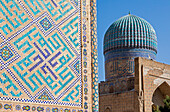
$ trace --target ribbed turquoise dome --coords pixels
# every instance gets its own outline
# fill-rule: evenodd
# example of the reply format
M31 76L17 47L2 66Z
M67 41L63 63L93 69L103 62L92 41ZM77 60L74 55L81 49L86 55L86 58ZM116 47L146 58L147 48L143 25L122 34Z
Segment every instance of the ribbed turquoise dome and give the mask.
M104 38L104 54L105 54L109 51L122 50L133 49L141 49L148 50L155 53L154 54L158 53L157 52L157 39L155 31L151 25L145 20L137 16L129 14L119 19L112 24L107 31Z

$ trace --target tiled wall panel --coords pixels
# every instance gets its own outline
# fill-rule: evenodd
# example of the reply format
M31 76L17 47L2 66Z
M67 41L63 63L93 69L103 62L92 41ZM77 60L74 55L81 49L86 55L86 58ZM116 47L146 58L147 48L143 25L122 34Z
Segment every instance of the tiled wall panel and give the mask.
M92 51L93 47L97 50L97 47L95 43L97 37L90 31L95 30L90 26L97 23L92 23L92 19L97 17L90 13L97 6L92 6L91 4L96 2L89 0L1 0L0 3L0 111L6 112L11 111L22 112L20 111L55 112L88 112L92 111L92 102L98 101L96 82L97 82L97 63L96 65L97 58L93 56L96 51ZM94 107L99 104L93 103ZM98 111L97 107L94 111ZM92 60L94 62L90 64ZM91 98L95 96L95 99Z

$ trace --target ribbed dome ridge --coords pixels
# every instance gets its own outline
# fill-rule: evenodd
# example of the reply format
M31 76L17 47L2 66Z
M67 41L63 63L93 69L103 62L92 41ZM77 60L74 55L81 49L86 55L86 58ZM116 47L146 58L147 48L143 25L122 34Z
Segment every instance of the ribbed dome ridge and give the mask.
M104 40L104 53L111 50L125 49L129 49L138 48L151 50L155 51L156 54L157 52L157 39L155 31L151 25L145 20L141 18L134 15L127 15L123 17L122 17L113 23L108 29L105 35Z

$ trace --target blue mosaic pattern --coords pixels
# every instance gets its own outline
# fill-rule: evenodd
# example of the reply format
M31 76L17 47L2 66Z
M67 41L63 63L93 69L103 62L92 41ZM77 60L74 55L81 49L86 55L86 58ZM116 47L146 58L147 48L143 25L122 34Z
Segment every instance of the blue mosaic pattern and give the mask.
M79 64L81 62L77 61L73 66L74 68L77 72L78 74L79 72L79 67L80 69Z
M13 55L12 51L6 46L1 49L0 50L0 57L5 61L6 61L12 57Z
M40 22L41 27L42 26L45 31L49 30L52 26L51 22L49 21L47 17L43 18Z
M5 1L5 2L1 0L0 3L1 4L0 11L2 15L1 16L2 18L0 20L1 27L0 28L4 35L5 36L14 31L22 25L28 22L30 18L28 17L26 12L20 10L22 10L22 9L16 1L12 0ZM11 10L14 10L13 12L9 11ZM8 5L11 4L13 5ZM14 9L15 7L15 10ZM22 13L19 13L20 12Z
M45 107L37 106L32 106L21 104L22 105L17 105L13 104L15 105L6 103L3 105L4 104L0 104L1 108L0 107L0 111L4 111L3 110L4 107L5 111L24 111L39 112L83 112L83 110L78 109L74 109L62 108L52 107L54 106L50 107L46 106ZM12 106L16 105L15 106L15 107Z
M92 111L94 112L98 112L99 110L99 103L98 96L99 98L98 91L98 60L97 45L97 15L96 4L96 0L91 0L90 7L91 5L91 29L92 29L91 33L92 49L92 69L93 85L93 100ZM87 106L86 108L88 108Z
M89 33L86 26L91 22L91 26L96 25L96 12L94 16L92 11L95 11L96 4L92 5L95 1L90 1L83 0L81 3L80 0L16 0L2 0L0 3L0 11L2 15L0 19L0 50L7 49L0 57L0 84L3 85L0 89L0 94L2 95L0 98L1 101L9 101L13 104L2 104L3 110L9 110L13 111L17 110L28 111L51 111L49 110L67 112L86 112L91 111L89 100L87 97L91 92L91 86L88 85L89 80L94 80L93 85L93 110L97 112L98 106L98 93L97 84L98 80L97 73L97 57L96 52L97 48L96 43L96 27L92 27L93 34L91 34L92 38L92 50L94 46L94 49L91 54L88 53L87 46L89 43L85 34ZM91 75L87 75L88 71L87 66L91 67L91 65L86 62L93 57L92 71L95 77L92 79ZM91 15L94 19L86 21L88 16L87 12L87 4L91 2L92 10ZM56 107L57 106L67 106L74 107L74 109ZM54 107L46 107L52 104L57 105ZM26 103L32 105L23 105ZM82 28L84 32L80 32ZM46 104L42 108L42 104ZM85 83L83 86L81 82ZM91 37L87 38L91 40ZM17 105L14 105L16 101ZM82 14L83 20L81 17ZM21 103L21 105L17 104Z
M2 69L7 68L7 65L8 67L10 63L12 63L17 60L20 56L10 43L6 43L0 46L0 52L1 50L0 55L0 70L4 70ZM10 53L8 55L6 54L2 54L5 53ZM2 38L4 38L3 36ZM6 52L3 52L4 51Z
M37 99L42 100L52 100L52 99L45 90Z
M5 111L6 110L11 110L12 109L12 105L6 104L4 106Z
M80 63L81 63L79 58L76 59L68 66L75 72L73 73L77 74L78 77L80 73Z
M77 85L74 90L73 90L62 100L65 101L69 102L70 100L73 101L78 102L76 103L80 102L79 99L76 98L79 96L80 92L79 91L80 85Z
M157 50L157 39L155 31L151 25L145 20L141 18L134 15L128 15L124 16L119 19L112 24L107 31L104 38L104 56L105 54L106 79L107 81L123 77L133 77L134 75L134 58L138 57L142 57L150 59L154 59L156 58Z
M20 105L16 105L15 109L16 107L16 110L21 110L21 106Z
M126 49L125 51L124 49L122 53L122 50L118 50L108 51L105 55L105 61L109 61L107 60L115 58L120 57L135 57L133 58L138 57L144 57L150 59L156 59L156 53L153 51L145 49Z
M87 59L86 55L87 57L87 51L86 53L87 49L86 51L87 47L87 40L86 42L87 38L87 33L86 29L87 23L86 18L87 20L87 9L86 11L87 7L86 5L87 3L86 2L88 1L84 0L83 0L82 4L83 8L83 45L85 49L84 48L82 55L83 53L84 58L83 59L83 61L85 61L86 63ZM87 75L87 71L88 72L86 68L88 67L84 68L83 67L84 75L83 81L86 82L87 82L88 79L86 73ZM86 86L83 90L85 91L83 91L85 96L89 95L87 94L89 93L85 90L88 90ZM86 110L84 111L88 112L88 109L84 108L84 106L82 107ZM83 105L85 105L86 101L85 99L85 103Z
M27 102L47 104L55 104L60 105L82 107L82 83L81 76L82 78L81 67L81 40L80 29L81 25L80 14L80 1L74 1L70 0L70 2L65 0L54 1L54 0L49 1L43 0L39 1L29 0L21 0L15 1L11 0L5 1L0 1L0 11L2 14L2 18L0 18L0 38L4 41L1 41L0 46L0 68L1 72L0 77L0 83L5 86L0 88L0 93L4 96L0 98L2 100L21 102ZM28 109L25 105L24 109ZM7 110L9 108L6 106Z
M74 0L75 3L78 7L78 0Z
M112 24L107 31L104 38L104 54L108 51L113 50L122 49L127 49L140 48L144 49L153 50L156 54L157 52L157 39L155 31L151 25L145 20L141 18L134 15L131 15L129 14L119 19Z

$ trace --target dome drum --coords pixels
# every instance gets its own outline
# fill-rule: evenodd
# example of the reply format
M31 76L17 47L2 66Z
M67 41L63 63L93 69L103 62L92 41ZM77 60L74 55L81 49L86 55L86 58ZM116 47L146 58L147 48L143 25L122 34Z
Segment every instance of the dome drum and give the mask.
M151 50L143 49L116 49L118 50L110 51L106 52L105 55L105 61L106 61L113 58L122 57L134 57L132 58L139 57L144 57L150 59L154 59L155 61L156 57L156 52Z
M104 46L105 66L105 77L106 81L113 80L121 78L125 78L134 77L134 59L137 57L142 57L150 59L154 59L156 58L157 50L157 39L155 31L151 25L145 20L141 18L134 15L129 14L119 19L110 26L107 31L104 38Z

